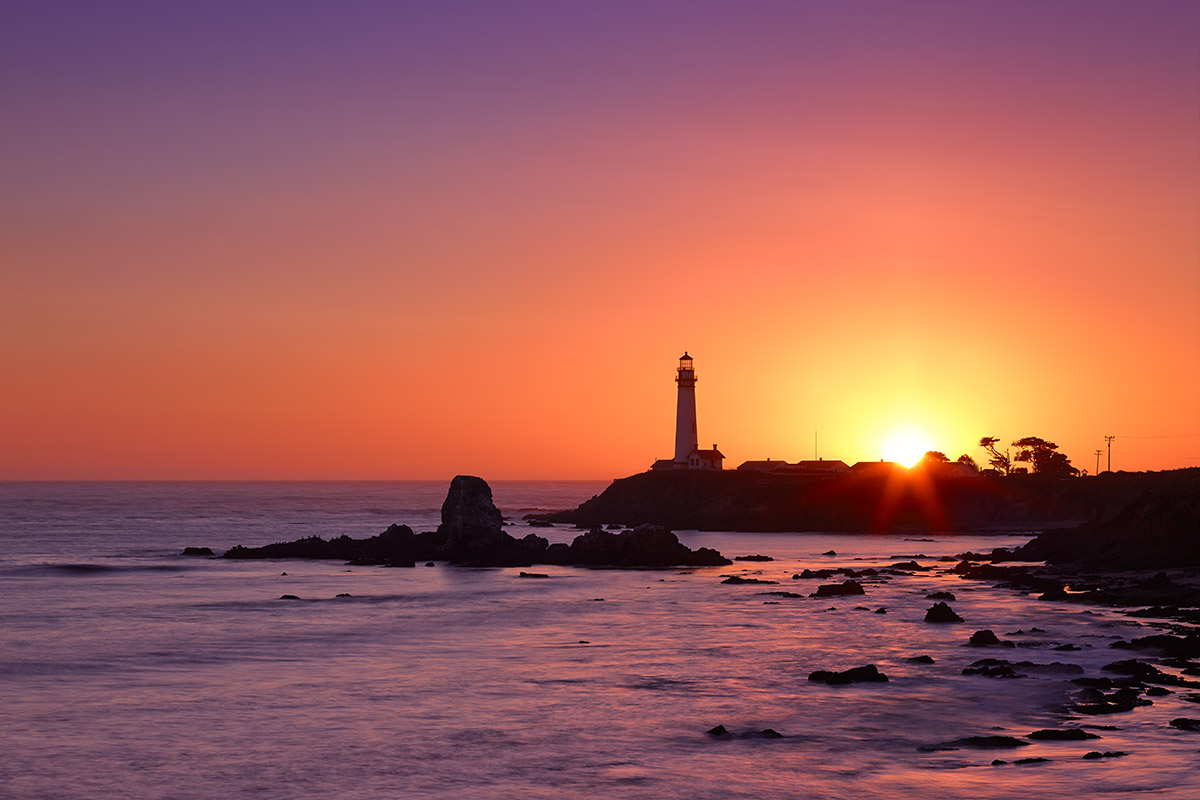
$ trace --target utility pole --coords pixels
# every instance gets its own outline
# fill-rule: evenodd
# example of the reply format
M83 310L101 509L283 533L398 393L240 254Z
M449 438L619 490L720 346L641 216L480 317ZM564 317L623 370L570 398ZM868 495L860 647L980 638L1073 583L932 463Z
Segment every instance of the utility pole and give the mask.
M1117 437L1113 436L1104 436L1105 440L1107 444L1108 451L1107 462L1107 471L1111 472L1111 447L1113 440Z
M1094 453L1096 457L1096 463L1095 474L1099 474L1099 459L1103 452L1101 449L1095 449Z

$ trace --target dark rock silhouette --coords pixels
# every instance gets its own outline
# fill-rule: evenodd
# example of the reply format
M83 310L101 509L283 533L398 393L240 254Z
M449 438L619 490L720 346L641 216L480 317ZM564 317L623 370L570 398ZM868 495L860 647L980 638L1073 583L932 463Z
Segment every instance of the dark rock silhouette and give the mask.
M1181 730L1192 732L1200 732L1200 719L1184 718L1177 718L1170 721L1171 726Z
M821 682L832 685L840 685L858 682L888 682L888 678L885 674L879 671L875 665L871 664L839 672L820 670L812 672L808 677L809 681Z
M753 578L748 578L740 576L730 576L721 581L722 584L732 584L736 585L743 584L776 584L777 581Z
M1124 751L1106 751L1102 752L1096 751L1090 751L1082 756L1082 759L1087 760L1093 760L1097 759L1119 757L1127 755L1128 753Z
M963 618L953 611L951 607L944 602L938 602L928 610L924 619L926 622L937 623L951 623L964 622Z
M1013 551L1013 558L1093 569L1122 570L1200 566L1200 470L1181 470L1170 484L1126 499L1114 515L1091 520L1074 528L1048 531Z
M931 664L935 663L935 661L931 656L925 655L919 655L921 656L916 656L906 659L908 663Z
M1084 730L1080 728L1070 728L1066 729L1042 729L1028 734L1027 738L1043 741L1081 741L1102 738L1098 735Z
M214 554L210 547L196 547L190 546L184 548L182 555L187 556L213 556Z
M952 592L944 591L936 591L926 595L926 599L942 600L947 601L955 601L956 597Z
M866 593L861 584L853 580L847 580L839 584L828 584L819 586L816 592L812 593L810 596L817 597L840 596L862 595Z
M416 561L444 560L457 565L525 567L540 564L618 567L724 566L733 563L711 548L688 549L671 531L656 525L646 525L617 533L595 529L576 537L570 545L559 543L551 545L546 538L531 533L519 540L505 532L500 511L495 507L488 483L475 476L458 476L453 479L441 511L442 521L437 531L417 534L406 525L393 525L379 535L361 540L343 536L328 540L316 537L252 548L236 546L225 552L223 558L238 559L290 558L303 559L340 559L356 565L415 566Z
M769 562L774 561L774 558L766 555L757 554L753 555L735 556L733 560L738 561Z
M1010 736L994 735L965 737L930 746L917 747L919 751L953 750L965 747L985 749L1008 749L1028 746L1030 743Z
M1000 640L995 633L989 629L974 632L969 641L969 645L974 647L997 646L1014 647L1012 641Z

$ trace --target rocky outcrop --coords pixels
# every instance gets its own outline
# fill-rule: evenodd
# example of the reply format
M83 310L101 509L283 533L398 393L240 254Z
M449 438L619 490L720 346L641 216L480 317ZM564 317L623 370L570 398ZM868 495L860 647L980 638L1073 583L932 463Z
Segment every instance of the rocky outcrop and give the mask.
M723 566L733 563L711 548L688 549L672 532L658 525L646 525L617 533L596 529L576 537L571 544L550 544L546 538L531 533L518 540L503 531L501 514L494 504L490 488L484 480L473 476L455 476L441 511L442 520L437 531L417 534L406 525L393 525L379 535L361 540L343 536L328 540L316 537L252 548L235 545L222 556L231 559L337 559L360 565L413 566L418 561L442 560L466 566L530 566L537 564L619 567Z
M1149 491L1130 500L1111 518L1093 520L1073 528L1047 531L1013 552L1013 558L1030 561L1045 561L1051 564L1079 568L1113 570L1151 569L1200 566L1200 470L1182 471L1193 474L1191 480L1178 480L1168 487Z
M1200 482L1200 469L1145 473L1118 473L1084 478L1050 479L1035 475L1017 475L1006 477L932 475L901 470L870 474L853 473L827 478L749 471L668 470L643 473L615 480L605 491L575 509L548 515L549 521L588 525L656 523L674 529L757 531L806 531L884 532L897 529L958 530L966 528L1014 528L1024 530L1091 519L1109 522L1127 504L1146 492Z

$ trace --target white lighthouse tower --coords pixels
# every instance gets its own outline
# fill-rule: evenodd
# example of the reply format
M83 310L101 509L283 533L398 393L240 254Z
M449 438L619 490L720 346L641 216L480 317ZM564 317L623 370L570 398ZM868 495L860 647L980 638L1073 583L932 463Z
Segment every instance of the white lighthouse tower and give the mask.
M677 407L674 458L656 460L651 467L655 470L674 469L692 469L721 470L724 457L714 444L711 450L700 450L698 446L697 419L695 395L696 380L692 358L686 351L680 359L675 380L677 384Z
M695 384L696 380L692 359L686 351L680 358L676 378L678 390L674 461L678 464L687 464L691 455L698 450L698 439L695 394Z

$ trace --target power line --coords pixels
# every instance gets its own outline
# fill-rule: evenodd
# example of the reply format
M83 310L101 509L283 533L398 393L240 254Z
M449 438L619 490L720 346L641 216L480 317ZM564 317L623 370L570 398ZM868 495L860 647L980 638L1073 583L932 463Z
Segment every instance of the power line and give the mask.
M1155 435L1151 436L1127 436L1123 435L1118 437L1124 439L1166 439L1181 438L1200 437L1200 433L1189 433L1187 434ZM1107 439L1111 437L1104 437Z

